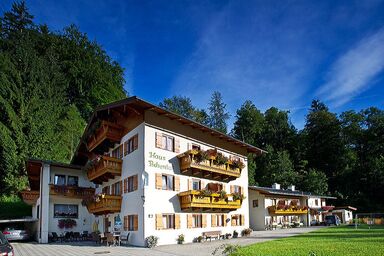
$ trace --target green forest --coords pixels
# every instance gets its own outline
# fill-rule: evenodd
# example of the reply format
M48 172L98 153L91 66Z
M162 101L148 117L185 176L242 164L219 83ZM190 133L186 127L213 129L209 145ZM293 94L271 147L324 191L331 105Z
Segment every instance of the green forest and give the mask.
M13 3L12 9L3 13L0 20L0 193L5 197L14 196L28 185L25 170L25 161L29 158L39 158L68 163L72 157L89 117L95 107L127 97L129 93L124 90L124 70L118 63L111 59L97 42L91 40L73 24L60 31L51 31L47 24L36 24L33 17L24 2ZM321 101L313 100L306 116L304 129L297 130L289 120L289 112L273 107L263 112L256 107L257 102L247 101L234 113L235 121L232 125L227 124L230 116L220 92L213 92L209 103L206 109L197 108L188 97L176 96L164 99L159 105L164 108L179 114L263 149L269 152L258 157L249 154L249 181L251 185L269 186L276 181L286 187L294 183L298 189L337 197L336 205L351 205L357 207L359 212L384 211L384 111L373 106L359 111L351 110L338 114L334 113Z

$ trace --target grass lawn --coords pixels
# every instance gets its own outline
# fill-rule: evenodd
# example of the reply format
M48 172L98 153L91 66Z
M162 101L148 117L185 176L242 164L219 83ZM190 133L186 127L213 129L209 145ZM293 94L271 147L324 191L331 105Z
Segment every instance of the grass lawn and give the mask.
M384 226L374 226L369 229L368 226L359 226L356 231L354 227L344 226L340 226L338 227L334 227L326 228L292 237L275 240L243 247L233 255L239 256L242 255L261 255L265 256L270 255L304 255L308 256L343 255L362 255L366 256L377 255L384 255Z

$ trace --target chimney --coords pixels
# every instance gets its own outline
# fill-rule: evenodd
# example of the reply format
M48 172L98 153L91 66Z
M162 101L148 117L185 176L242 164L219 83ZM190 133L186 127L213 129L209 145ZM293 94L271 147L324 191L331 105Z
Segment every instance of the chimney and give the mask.
M276 183L275 182L272 186L273 189L280 189L280 184Z
M289 187L288 185L288 190L295 191L295 185L290 185Z

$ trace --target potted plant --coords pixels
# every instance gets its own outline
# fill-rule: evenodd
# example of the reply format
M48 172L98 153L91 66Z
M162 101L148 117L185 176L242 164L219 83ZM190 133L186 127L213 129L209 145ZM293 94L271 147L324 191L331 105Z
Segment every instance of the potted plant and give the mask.
M229 238L233 235L230 233L226 233L225 235L225 239L231 239Z
M215 160L217 156L217 150L215 149L210 149L206 151L207 155L208 155L208 159L213 160Z
M237 159L233 161L233 164L232 164L235 169L238 168L241 170L242 169L246 166L245 165L240 159Z
M206 197L208 197L212 195L212 191L205 189L204 189L200 191L200 196L201 198Z
M242 230L241 235L244 236L249 237L252 231L252 229L248 228L246 228Z
M178 244L183 244L185 239L184 235L182 234L180 234L177 239Z
M243 194L236 192L234 193L232 193L232 195L233 201L242 200L244 200L246 198Z
M228 193L224 190L221 190L219 193L220 198L223 199L227 198L226 194Z
M235 229L233 232L233 238L237 238L238 237L238 233Z
M213 161L213 163L216 165L220 165L218 166L224 165L228 162L228 158L226 157L221 153L217 153L216 157Z
M197 152L198 153L194 155L193 158L194 159L197 164L198 162L198 164L207 160L208 160L208 155L206 151L200 150Z
M150 236L145 239L145 243L147 248L152 248L156 246L158 242L158 239L160 239L156 236L150 235L152 236Z
M196 238L197 242L201 243L203 240L203 236L199 236Z

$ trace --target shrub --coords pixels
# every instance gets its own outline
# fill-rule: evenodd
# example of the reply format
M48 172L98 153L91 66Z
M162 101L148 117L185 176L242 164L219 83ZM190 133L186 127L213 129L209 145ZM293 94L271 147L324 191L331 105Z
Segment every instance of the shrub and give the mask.
M239 200L244 200L246 197L244 195L237 192L233 193L232 196L234 201Z
M232 254L237 252L240 248L240 246L238 245L227 244L223 244L218 247L212 252L212 255L219 255L217 254L221 252L221 255L227 256L232 255Z
M219 165L223 165L227 163L228 162L228 158L226 157L221 153L217 153L215 160L213 160L214 164Z
M202 162L206 160L208 160L208 153L205 151L201 150L200 149L196 155L194 155L194 160L198 163Z
M233 234L227 233L225 235L226 240L227 239L229 239L232 235Z
M185 238L183 234L180 234L177 239L178 244L183 244L183 243L185 239Z
M198 243L202 242L203 238L203 236L200 236L196 238L197 242L200 242Z
M152 236L154 235L150 236L145 239L145 243L147 248L152 248L156 246L158 242L159 238L156 236Z
M238 233L235 229L233 232L233 238L237 238L238 237Z
M242 230L241 233L242 236L249 236L253 230L249 228L246 228Z
M222 199L226 198L226 196L227 192L224 190L222 190L218 193L220 194L220 198Z

